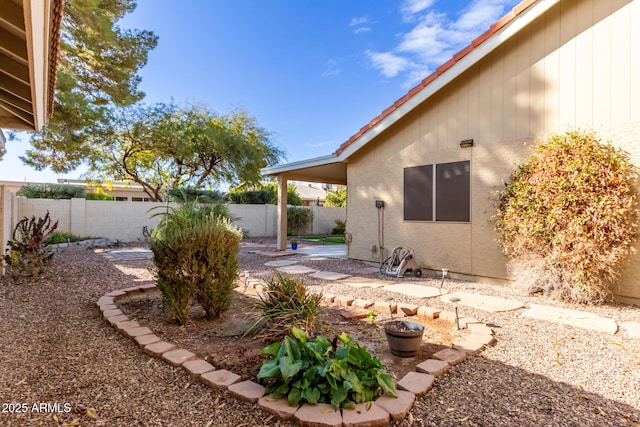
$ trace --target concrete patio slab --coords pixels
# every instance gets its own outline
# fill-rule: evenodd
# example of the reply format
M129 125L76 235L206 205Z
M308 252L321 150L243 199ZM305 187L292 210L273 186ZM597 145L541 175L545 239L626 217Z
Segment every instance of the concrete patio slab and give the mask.
M298 261L292 260L288 259L290 260L277 260L271 261L264 263L265 266L276 267L280 267L293 265L298 263Z
M351 275L347 274L328 271L319 271L311 275L311 277L323 280L339 280L351 277Z
M317 270L307 267L300 265L292 265L288 266L285 266L277 268L276 267L276 271L292 275L303 274L313 273L317 271Z
M477 294L459 292L448 295L442 296L440 301L451 304L450 299L455 297L460 299L458 304L464 306L475 308L479 310L490 312L499 312L510 311L522 308L524 308L524 304L519 301Z
M381 288L391 284L395 282L362 277L357 276L353 276L341 280L340 283L356 287L362 287Z
M535 304L530 304L530 308L524 311L524 316L536 319L559 323L584 329L609 333L613 334L617 332L618 326L614 320L598 316L594 314L582 311L548 306Z
M620 325L627 333L628 336L636 338L640 338L640 322L629 321L627 322L622 322Z
M287 251L283 251L273 250L271 251L262 251L256 252L256 254L272 258L276 258L290 256L296 255L295 253Z
M388 291L400 293L409 296L419 298L431 298L444 295L449 292L447 291L449 290L432 287L414 284L397 283L395 284L387 285L383 287L383 290Z
M287 252L291 252L295 254L310 256L318 256L325 257L342 259L346 259L347 255L346 244L328 244L326 245L313 245L298 247L298 249L294 251L292 250L287 250Z

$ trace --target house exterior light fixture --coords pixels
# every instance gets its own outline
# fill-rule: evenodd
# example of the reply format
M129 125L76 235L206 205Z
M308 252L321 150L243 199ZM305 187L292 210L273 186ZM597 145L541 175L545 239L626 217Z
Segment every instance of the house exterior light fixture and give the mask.
M474 140L472 139L468 139L466 140L462 140L460 143L460 147L463 148L468 148L473 146L474 142Z

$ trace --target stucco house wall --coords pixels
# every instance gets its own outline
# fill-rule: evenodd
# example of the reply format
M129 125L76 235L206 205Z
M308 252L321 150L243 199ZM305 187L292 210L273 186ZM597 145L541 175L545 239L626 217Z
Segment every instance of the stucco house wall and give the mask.
M495 211L495 191L500 189L516 166L530 155L535 144L551 134L574 128L592 129L605 139L629 152L634 162L640 167L640 28L640 0L563 0L390 127L365 145L349 158L347 169L349 187L347 217L348 231L353 238L348 250L351 258L378 261L381 256L380 250L372 251L372 245L384 245L383 258L396 246L409 246L414 248L420 267L435 269L447 268L455 274L474 276L499 282L509 278L505 265L507 260L499 251L494 230L489 221ZM403 169L406 167L469 160L471 164L471 219L469 223L405 221L403 217ZM624 273L622 286L617 293L622 301L640 303L640 255L635 255ZM459 148L460 140L474 139L473 148ZM380 211L373 205L376 199L384 200L386 206Z

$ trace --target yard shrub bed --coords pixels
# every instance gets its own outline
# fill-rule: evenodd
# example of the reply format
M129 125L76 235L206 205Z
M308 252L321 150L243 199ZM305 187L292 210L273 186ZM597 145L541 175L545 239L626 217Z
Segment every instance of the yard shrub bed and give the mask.
M638 230L637 195L636 190L637 172L626 153L608 143L604 143L593 133L572 130L552 137L537 147L536 153L513 173L509 182L499 194L499 204L494 221L502 251L511 258L509 266L516 280L516 284L531 293L543 293L569 302L586 303L600 303L612 299L614 288Z

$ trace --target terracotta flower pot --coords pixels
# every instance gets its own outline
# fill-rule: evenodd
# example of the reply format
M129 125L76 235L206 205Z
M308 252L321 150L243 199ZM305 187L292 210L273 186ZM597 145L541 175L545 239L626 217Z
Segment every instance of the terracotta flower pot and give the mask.
M422 342L424 330L424 326L418 323L404 320L397 320L388 322L384 326L385 334L392 354L401 357L411 357L416 355Z

